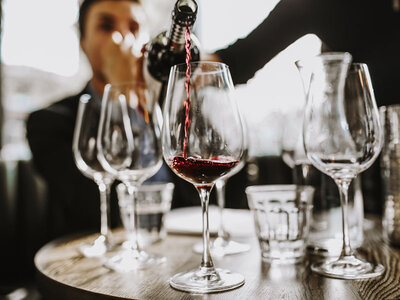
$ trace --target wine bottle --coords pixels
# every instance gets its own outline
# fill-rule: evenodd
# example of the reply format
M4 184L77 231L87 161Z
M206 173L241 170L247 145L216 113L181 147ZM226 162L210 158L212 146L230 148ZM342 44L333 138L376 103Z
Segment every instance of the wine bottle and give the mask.
M145 53L147 69L151 76L163 83L167 82L170 70L173 65L185 62L186 55L185 44L185 32L187 27L191 31L196 20L198 8L197 3L193 0L178 0L175 5L171 15L172 21L169 30L160 33L148 44L147 44ZM191 33L191 61L198 61L200 58L200 53L197 38Z

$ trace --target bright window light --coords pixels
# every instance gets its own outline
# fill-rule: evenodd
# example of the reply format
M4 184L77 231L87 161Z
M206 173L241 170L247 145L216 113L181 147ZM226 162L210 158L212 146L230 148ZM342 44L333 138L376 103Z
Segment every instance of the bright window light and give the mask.
M305 35L279 54L256 73L254 77L245 85L236 87L236 94L240 107L248 126L251 143L250 153L255 156L280 155L280 145L281 131L284 125L283 120L288 120L288 116L304 105L304 92L300 77L294 63L297 60L320 53L321 41L314 35ZM201 0L199 38L204 49L211 52L224 47L238 39L244 37L268 16L270 12L280 0L253 0L249 1L235 0ZM247 53L243 53L244 59Z
M4 23L2 42L1 44L2 62L7 65L27 66L64 76L72 76L79 70L79 43L75 25L78 13L78 5L77 0L3 0Z

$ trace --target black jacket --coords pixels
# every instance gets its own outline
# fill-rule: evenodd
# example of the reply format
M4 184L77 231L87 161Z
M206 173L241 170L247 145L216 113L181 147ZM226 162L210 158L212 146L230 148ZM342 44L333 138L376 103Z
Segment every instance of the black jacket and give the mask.
M86 86L79 94L66 98L47 107L30 114L27 121L27 137L32 153L34 166L38 172L45 180L48 190L48 230L49 238L57 237L64 234L85 231L100 231L100 204L98 187L94 182L83 175L77 168L74 162L72 150L72 142L79 99L82 94L90 92ZM112 195L112 212L116 211L115 191ZM116 220L112 218L114 225Z
M400 67L400 12L395 12L392 7L392 0L367 1L363 0L281 0L264 21L246 37L237 41L225 49L217 51L222 60L229 65L233 80L235 84L244 83L248 80L271 59L298 39L307 34L316 34L323 43L323 50L336 51L346 51L352 54L354 62L366 63L369 68L378 106L391 104L400 103L400 91L397 87L400 81L399 71Z

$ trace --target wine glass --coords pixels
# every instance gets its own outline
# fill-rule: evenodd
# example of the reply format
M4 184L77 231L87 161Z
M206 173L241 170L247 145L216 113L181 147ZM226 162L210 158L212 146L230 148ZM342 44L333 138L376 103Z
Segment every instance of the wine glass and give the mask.
M138 269L143 269L164 262L165 258L152 255L142 250L138 242L138 220L135 194L142 182L156 173L160 168L162 163L159 122L161 117L161 111L155 99L155 93L146 88L145 84L140 82L128 82L130 83L110 84L106 85L102 103L101 115L97 143L99 159L104 168L113 174L126 185L128 193L131 198L131 205L127 205L127 212L129 216L129 224L126 228L130 249L123 249L116 255L106 262L106 267L119 272L127 272Z
M379 264L375 265L356 256L351 247L350 242L348 223L348 188L353 179L360 173L370 167L377 157L381 149L383 141L380 121L367 66L363 64L353 64L347 74L352 56L348 53L325 53L312 60L313 69L312 78L305 111L303 130L305 152L313 165L322 172L332 177L339 189L342 213L343 246L342 251L338 259L319 262L312 264L311 269L315 272L329 277L345 279L358 279L369 278L381 275L385 268Z
M295 166L293 179L296 184L311 185L315 187L314 199L313 214L307 248L307 252L326 257L335 257L341 254L342 246L342 226L336 222L337 214L341 215L341 206L337 186L331 178L314 167L308 159L304 151L302 132L301 133L301 147L296 147L295 156ZM351 215L348 222L351 242L352 247L358 248L362 244L363 236L363 198L361 190L361 179L358 175L352 182L349 188L348 195L348 216ZM306 100L309 89L313 72L313 64L306 59L294 62L298 70Z
M233 170L243 157L243 132L242 123L237 104L230 95L233 89L233 85L229 70L225 64L209 62L195 62L188 64L179 64L171 68L169 79L166 99L163 110L164 118L162 136L162 145L164 158L170 168L180 177L193 184L199 194L202 209L203 243L202 261L200 268L177 274L171 278L170 283L173 288L189 292L206 293L223 291L235 288L245 283L242 275L225 270L215 269L210 252L208 212L209 196L216 181Z
M100 234L92 244L84 244L79 247L80 252L87 257L93 257L100 256L106 253L113 245L110 227L109 209L110 195L110 188L114 180L113 176L103 168L97 158L96 139L100 116L100 104L98 103L87 94L83 94L80 98L73 138L73 154L76 165L83 175L95 181L98 186L100 194L100 207L101 223Z
M244 142L244 151L242 160L235 166L233 170L224 176L218 179L215 184L217 196L218 211L219 217L219 223L217 235L217 238L211 243L210 250L213 255L221 257L227 255L236 254L246 252L250 250L250 245L246 243L242 243L235 241L231 239L230 234L225 228L223 219L225 203L225 194L226 196L225 188L226 184L230 177L238 173L245 166L248 155L247 139L245 137ZM203 243L196 243L193 249L195 253L202 253L203 249ZM246 132L244 129L244 137Z

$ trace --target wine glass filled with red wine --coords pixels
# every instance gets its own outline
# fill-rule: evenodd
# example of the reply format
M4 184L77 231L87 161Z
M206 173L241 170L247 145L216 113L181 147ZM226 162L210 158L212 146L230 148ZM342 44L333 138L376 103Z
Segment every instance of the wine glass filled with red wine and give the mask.
M163 155L169 167L180 177L193 184L199 194L202 208L203 240L202 262L199 268L190 271L177 274L171 278L170 283L173 288L189 292L204 293L218 292L232 289L244 285L244 277L239 274L215 268L210 253L208 211L209 195L216 181L222 177L233 171L243 157L244 147L244 139L241 119L237 104L231 96L233 89L233 85L228 66L222 63L208 62L194 62L194 63L174 65L171 69L165 103L163 109L164 120L162 134L162 143Z

